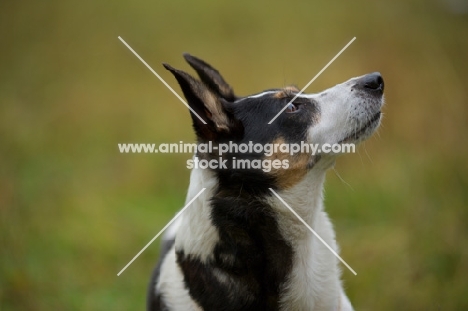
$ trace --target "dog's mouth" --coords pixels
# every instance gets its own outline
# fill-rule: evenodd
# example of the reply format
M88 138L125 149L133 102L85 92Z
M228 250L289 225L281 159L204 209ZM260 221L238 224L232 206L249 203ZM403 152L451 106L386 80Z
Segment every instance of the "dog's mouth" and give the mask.
M365 124L359 129L354 131L349 135L345 138L340 141L340 143L355 141L366 138L365 136L369 136L376 128L380 120L381 116L381 112L379 111Z

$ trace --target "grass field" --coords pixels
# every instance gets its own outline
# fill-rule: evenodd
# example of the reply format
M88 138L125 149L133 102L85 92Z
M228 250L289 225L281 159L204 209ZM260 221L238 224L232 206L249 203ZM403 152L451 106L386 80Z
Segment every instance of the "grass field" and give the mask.
M174 78L159 65L163 62L188 70L180 54L187 51L214 64L241 95L290 84L305 85L353 36L358 38L307 90L316 92L357 75L379 70L387 83L383 125L377 135L358 148L359 153L343 156L328 176L325 195L327 210L334 222L343 257L358 273L356 277L343 267L343 276L349 297L357 310L468 310L468 142L468 94L466 83L468 76L468 16L447 10L442 1L292 1L288 2L242 1L63 1L53 0L46 2L25 0L20 2L3 1L0 7L0 310L144 310L147 281L158 254L159 240L146 250L119 278L116 274L168 222L184 202L189 173L184 164L190 155L118 154L118 142L165 143L194 140L187 109L116 39L120 35L167 81L179 91Z

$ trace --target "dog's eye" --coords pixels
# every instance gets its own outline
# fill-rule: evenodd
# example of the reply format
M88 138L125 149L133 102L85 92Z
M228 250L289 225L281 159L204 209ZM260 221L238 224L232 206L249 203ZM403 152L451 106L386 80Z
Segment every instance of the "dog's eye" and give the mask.
M289 103L285 111L288 113L292 113L297 111L298 109L298 105L291 103Z

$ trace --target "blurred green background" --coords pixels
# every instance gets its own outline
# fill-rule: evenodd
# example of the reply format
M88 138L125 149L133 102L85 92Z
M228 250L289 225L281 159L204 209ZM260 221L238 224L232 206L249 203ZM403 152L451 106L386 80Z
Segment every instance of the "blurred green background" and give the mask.
M343 267L343 276L349 297L357 310L468 310L468 145L466 140L468 111L468 19L466 1L361 1L179 1L31 1L1 1L0 7L0 310L144 310L147 283L158 254L159 240L150 246L119 278L115 274L166 224L184 203L189 173L184 164L190 155L118 154L117 142L165 143L194 140L188 111L116 37L121 36L181 94L174 78L159 65L164 62L189 71L180 54L187 51L214 64L241 95L290 84L302 87L354 36L358 38L307 90L313 93L361 74L380 70L386 82L386 102L383 124L377 135L358 148L360 152L340 158L328 175L325 197L327 209L334 222L343 257L358 273L356 277Z

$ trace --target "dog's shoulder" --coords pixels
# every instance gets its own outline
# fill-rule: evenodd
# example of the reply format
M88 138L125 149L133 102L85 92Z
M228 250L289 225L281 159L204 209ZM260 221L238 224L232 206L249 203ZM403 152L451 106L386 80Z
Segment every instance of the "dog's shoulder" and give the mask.
M162 265L168 254L173 247L175 243L175 238L177 230L180 227L181 217L178 217L169 227L164 236L162 240L160 252L159 260L153 272L148 286L147 301L147 311L163 311L168 310L161 296L157 291L156 286L160 277L161 269Z
M157 264L152 274L148 288L147 303L147 311L163 311L167 310L165 305L161 298L161 295L157 292L156 285L159 279L162 264L167 255L173 246L175 242L175 238L167 240L163 240L160 253L161 255Z

